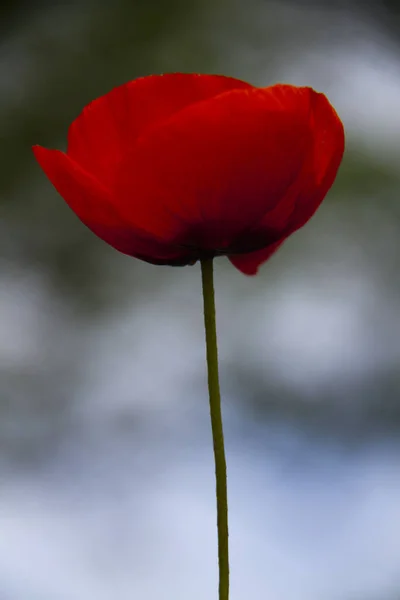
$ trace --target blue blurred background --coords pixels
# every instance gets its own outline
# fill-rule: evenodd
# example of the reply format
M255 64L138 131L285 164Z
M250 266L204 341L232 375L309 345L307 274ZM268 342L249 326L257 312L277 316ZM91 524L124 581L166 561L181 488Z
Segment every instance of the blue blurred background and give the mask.
M255 278L245 278L224 259L216 260L217 309L229 478L231 541L232 600L255 599L300 600L396 600L400 594L400 203L400 8L397 1L263 2L259 0L134 0L63 0L7 0L0 7L0 194L1 198L0 247L0 600L203 600L217 597L214 472L208 411L199 266L176 269L151 266L119 254L92 235L71 212L33 161L32 143L65 149L68 126L85 104L119 84L144 74L174 71L225 73L264 86L278 81L310 85L327 94L345 123L348 149L337 182L312 222L292 237Z

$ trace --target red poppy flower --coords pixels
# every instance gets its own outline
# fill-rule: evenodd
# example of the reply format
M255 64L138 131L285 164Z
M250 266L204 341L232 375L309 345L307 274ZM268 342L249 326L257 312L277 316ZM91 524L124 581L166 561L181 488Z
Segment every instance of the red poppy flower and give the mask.
M170 74L140 78L117 88L88 105L70 127L67 153L34 146L35 156L51 182L81 220L97 235L119 251L154 264L187 265L204 258L226 255L236 267L246 274L254 274L289 235L306 223L316 210L334 181L344 150L344 135L342 123L325 96L309 88L286 85L258 88L236 79L214 75Z

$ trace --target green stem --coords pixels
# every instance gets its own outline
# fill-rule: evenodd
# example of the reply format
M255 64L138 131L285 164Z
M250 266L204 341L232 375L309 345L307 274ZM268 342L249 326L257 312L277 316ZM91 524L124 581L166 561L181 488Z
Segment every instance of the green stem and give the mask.
M204 316L206 339L206 348L208 375L208 382L211 422L215 463L216 485L217 513L218 543L219 581L219 600L229 600L229 563L228 540L228 512L227 489L227 477L226 464L219 383L217 342L213 274L213 259L201 260L202 279L204 306Z

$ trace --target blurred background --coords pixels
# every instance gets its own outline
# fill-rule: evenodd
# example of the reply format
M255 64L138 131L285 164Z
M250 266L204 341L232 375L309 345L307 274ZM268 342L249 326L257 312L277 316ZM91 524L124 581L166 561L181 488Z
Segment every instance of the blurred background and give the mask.
M306 227L292 237L255 278L245 278L224 259L216 260L217 309L229 478L232 600L255 599L298 600L397 600L400 596L400 203L400 6L397 0L280 2L253 0L113 0L7 0L0 7L0 249L0 600L203 600L217 597L214 472L208 407L199 266L173 269L152 266L121 255L92 235L71 212L32 159L31 144L65 149L68 126L88 101L137 76L168 71L220 72L264 86L277 81L310 85L327 94L345 123L348 147L338 179L318 213Z

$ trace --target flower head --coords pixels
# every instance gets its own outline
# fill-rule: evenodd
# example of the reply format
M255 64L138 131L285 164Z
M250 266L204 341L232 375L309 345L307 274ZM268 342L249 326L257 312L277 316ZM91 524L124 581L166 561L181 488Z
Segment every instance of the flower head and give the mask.
M119 251L154 264L187 265L204 258L226 255L236 267L246 274L255 274L260 264L267 260L289 235L304 225L315 212L334 181L344 150L344 133L342 123L325 96L310 88L279 84L265 88L258 88L237 79L217 75L169 74L141 78L116 88L89 104L70 126L67 153L35 146L34 153L40 165L57 190L76 214L94 233Z

